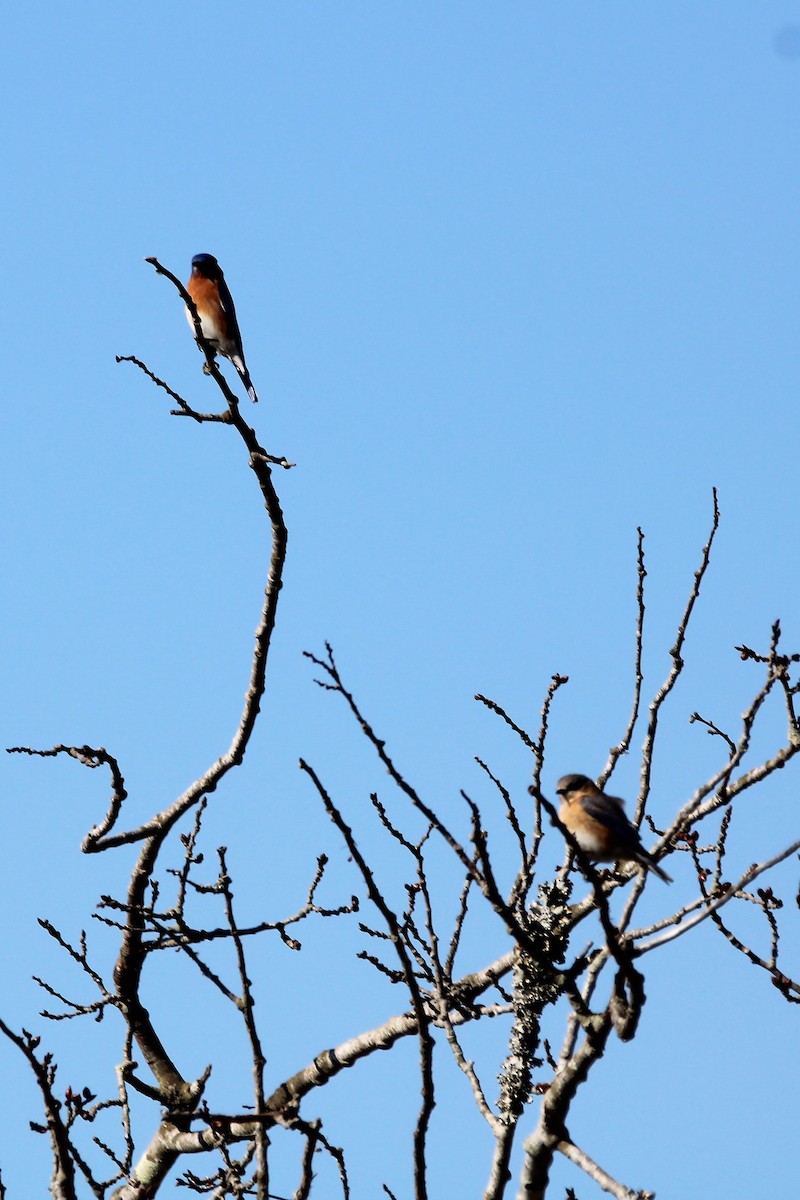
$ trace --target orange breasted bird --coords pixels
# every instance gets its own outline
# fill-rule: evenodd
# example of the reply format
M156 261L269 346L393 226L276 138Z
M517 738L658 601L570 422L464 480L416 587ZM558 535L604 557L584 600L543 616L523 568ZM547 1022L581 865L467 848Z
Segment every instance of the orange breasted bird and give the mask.
M252 401L257 402L257 396L245 362L240 333L233 301L221 268L213 255L202 253L194 256L192 260L192 273L187 285L187 290L196 307L203 336L213 350L230 360L238 373ZM191 314L187 308L187 317L194 333L194 325Z
M588 858L602 862L634 862L653 872L668 883L673 881L641 843L639 832L625 815L623 799L603 793L590 778L581 774L567 774L556 783L556 793L562 798L558 817Z

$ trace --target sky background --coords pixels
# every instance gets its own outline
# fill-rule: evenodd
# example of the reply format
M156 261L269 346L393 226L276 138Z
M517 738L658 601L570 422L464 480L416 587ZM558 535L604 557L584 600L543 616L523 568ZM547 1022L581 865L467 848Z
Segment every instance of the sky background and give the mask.
M453 827L466 830L460 787L482 803L507 861L496 801L472 756L481 755L524 804L530 757L472 696L487 693L533 733L551 674L569 675L553 716L544 787L568 770L598 774L629 719L633 670L637 525L645 530L648 575L645 700L658 688L719 493L722 524L654 767L652 813L663 824L720 764L720 747L687 718L696 710L733 732L762 675L734 652L741 641L763 650L778 616L788 651L800 650L796 453L800 330L800 7L792 3L504 3L271 2L67 6L33 1L5 12L2 44L5 411L0 467L2 745L93 744L117 754L129 787L128 826L168 804L227 746L239 717L269 552L262 505L242 450L229 430L170 417L164 395L115 354L136 354L201 409L216 403L173 288L143 261L152 254L185 279L193 253L215 253L231 286L260 406L245 409L269 450L298 464L277 479L289 530L289 553L262 717L244 767L212 799L204 849L226 843L244 917L277 919L300 906L319 851L333 858L323 900L341 904L360 884L296 761L303 754L321 774L396 896L400 869L370 813L371 789L405 813L339 702L319 690L303 653L332 642L347 683L407 774ZM741 1200L797 1188L797 1012L715 933L706 929L647 961L647 1006L636 1042L613 1044L569 1118L573 1138L618 1179L666 1196L715 1195ZM34 971L81 999L87 988L35 923L47 915L75 939L102 892L122 893L133 853L82 858L79 841L105 810L108 778L72 762L0 758L4 857L2 1018L42 1033L58 1055L61 1083L112 1090L119 1047L115 1023L46 1026ZM352 921L308 926L301 955L265 941L252 962L272 1085L329 1045L385 1020L403 1001L352 954L364 945ZM418 1103L414 1045L333 1082L308 1110L348 1152L355 1196L410 1195L410 1134ZM249 1077L239 1025L175 960L164 960L148 978L148 996L188 1075L202 1071L215 1038L212 1104L247 1104ZM489 1139L444 1051L442 1092L433 1123L431 1196L481 1195L489 1168ZM49 1156L26 1128L40 1114L32 1082L10 1046L0 1045L0 1164L10 1200L46 1192ZM728 853L732 876L799 836L795 765L747 799ZM798 973L797 862L775 875L784 908L786 969ZM674 889L650 885L642 912L655 919L697 892L688 863L674 859ZM477 910L464 970L480 967L506 948L498 928ZM786 730L777 704L754 739L754 761L781 743ZM552 1195L601 1193L568 1164L556 1163ZM614 778L617 791L635 795L643 726ZM273 1181L280 1196L297 1186L296 1143ZM381 1109L380 1134L351 1115L363 1101ZM92 923L99 964L108 969L114 947ZM474 1045L492 1097L497 1064ZM563 851L553 830L542 863L555 867ZM742 929L767 950L763 929L742 915ZM442 895L454 875L442 860Z

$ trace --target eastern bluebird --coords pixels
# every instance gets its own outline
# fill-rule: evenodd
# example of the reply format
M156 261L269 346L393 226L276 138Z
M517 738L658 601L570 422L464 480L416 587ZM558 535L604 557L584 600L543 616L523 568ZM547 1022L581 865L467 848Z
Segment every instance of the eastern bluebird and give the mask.
M252 401L257 402L257 396L245 363L241 338L233 301L222 271L215 257L206 253L193 256L191 277L187 284L187 290L197 309L203 336L215 352L229 359L237 371ZM187 317L194 333L194 325L191 314L187 308Z
M672 882L671 878L658 864L649 852L642 846L638 830L630 823L624 811L624 801L601 791L591 779L582 774L568 774L557 781L556 792L561 798L559 816L562 823L570 832L583 852L591 859L603 862L635 862L654 872L667 883Z

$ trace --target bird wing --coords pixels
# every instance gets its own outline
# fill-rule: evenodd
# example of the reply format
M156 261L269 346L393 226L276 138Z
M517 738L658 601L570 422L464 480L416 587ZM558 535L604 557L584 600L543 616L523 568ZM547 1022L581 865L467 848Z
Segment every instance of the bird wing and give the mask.
M241 354L241 337L232 296L223 275L218 282L218 286L220 302L226 317L228 339L233 342Z
M610 796L589 794L580 796L579 801L582 808L588 815L610 830L619 843L637 846L639 842L638 834L629 821L622 807L622 801Z

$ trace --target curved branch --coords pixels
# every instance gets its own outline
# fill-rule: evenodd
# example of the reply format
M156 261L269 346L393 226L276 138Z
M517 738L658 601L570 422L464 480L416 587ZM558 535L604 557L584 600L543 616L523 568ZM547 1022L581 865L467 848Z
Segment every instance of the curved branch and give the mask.
M90 832L83 845L84 852L96 852L153 836L160 841L179 818L203 796L214 791L227 772L242 762L256 722L265 688L267 657L275 623L287 548L288 536L282 510L270 469L271 457L260 443L254 429L241 417L236 397L213 361L213 355L207 343L204 348L213 368L211 373L223 392L229 407L225 422L236 430L249 453L249 464L255 475L264 500L271 527L272 547L268 569L262 611L256 631L250 678L240 721L227 750L167 808L139 828L112 835L108 834L109 825L105 822ZM194 305L180 281L155 259L148 259L158 271L173 282L187 306L194 309ZM194 310L195 325L199 330L199 321Z
M642 750L641 780L639 798L634 817L634 824L639 826L650 789L653 752L661 708L676 684L684 666L682 654L689 623L710 563L711 550L719 527L720 517L717 490L713 487L713 517L711 531L702 552L701 563L694 576L694 581L683 614L679 623L675 642L670 652L672 663L669 673L650 705L648 725Z

